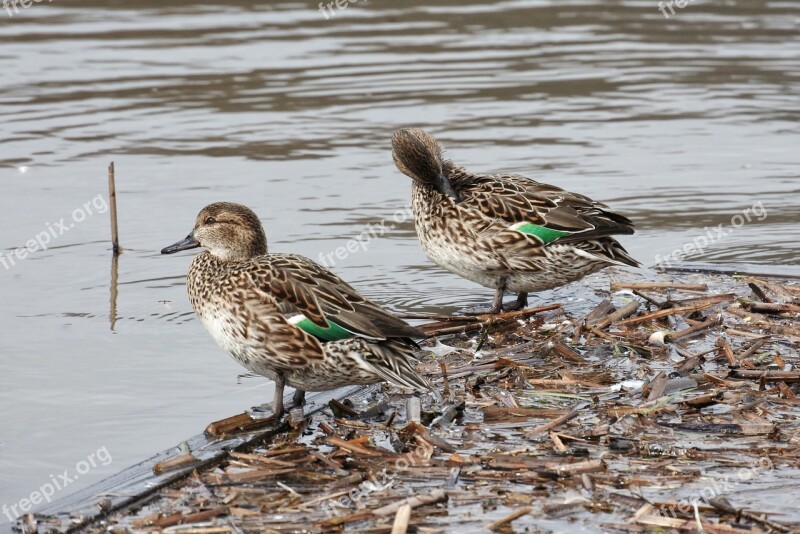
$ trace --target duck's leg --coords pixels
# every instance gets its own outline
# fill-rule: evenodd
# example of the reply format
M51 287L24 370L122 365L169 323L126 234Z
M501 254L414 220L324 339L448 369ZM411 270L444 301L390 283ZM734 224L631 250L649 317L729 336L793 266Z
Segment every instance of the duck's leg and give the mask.
M273 401L273 413L272 417L276 418L280 418L284 411L284 405L283 400L285 384L285 377L282 375L278 375L275 380L275 395Z
M496 290L495 296L492 302L491 307L488 313L491 314L500 314L503 310L503 299L505 292L505 282Z
M293 396L292 403L292 407L300 407L304 406L305 402L305 391L299 389L295 389Z
M497 289L491 305L489 308L481 307L469 308L461 312L467 315L475 315L498 314L503 311L503 297L505 293L505 281L503 280Z
M520 292L517 297L516 301L513 302L504 306L502 311L515 311L523 309L527 307L528 303L528 292Z

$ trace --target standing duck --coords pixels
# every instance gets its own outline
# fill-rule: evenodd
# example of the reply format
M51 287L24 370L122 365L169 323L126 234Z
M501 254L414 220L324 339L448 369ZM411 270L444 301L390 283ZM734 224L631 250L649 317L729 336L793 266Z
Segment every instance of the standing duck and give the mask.
M392 142L394 161L398 169L412 179L412 203L418 237L428 258L440 266L466 279L497 291L488 313L521 309L528 305L528 293L554 288L576 280L611 265L640 266L611 235L634 234L634 224L627 218L612 211L605 205L582 195L518 175L502 174L473 174L444 158L442 148L434 138L423 130L414 128L395 131ZM503 297L506 291L518 293L516 301L504 306Z
M163 255L200 247L208 249L193 258L187 278L187 286L192 307L215 341L239 363L252 372L272 379L276 383L272 417L278 417L284 412L283 395L285 385L295 388L294 404L303 404L305 391L325 391L349 385L370 384L386 381L400 387L422 390L430 389L429 383L417 373L411 361L416 345L411 339L423 337L422 333L365 298L339 277L310 260L300 255L268 253L266 234L256 214L244 205L222 202L208 205L199 213L193 230L185 239L161 250Z

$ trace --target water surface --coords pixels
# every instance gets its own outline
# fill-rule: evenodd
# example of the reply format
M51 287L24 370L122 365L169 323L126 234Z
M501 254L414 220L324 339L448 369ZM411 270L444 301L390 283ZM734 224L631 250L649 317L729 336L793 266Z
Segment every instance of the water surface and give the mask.
M648 266L721 223L728 232L695 259L715 262L796 263L800 251L798 163L799 4L787 1L695 2L665 20L654 1L372 1L354 3L327 21L314 2L104 2L94 1L38 3L10 18L0 11L0 178L2 184L0 254L4 257L60 222L68 227L42 249L0 271L0 503L13 504L104 447L113 460L90 469L58 494L75 490L202 430L210 422L272 398L265 380L237 377L243 370L222 354L192 315L183 283L191 255L160 257L159 249L187 235L201 206L220 199L246 203L263 217L273 250L298 252L319 260L382 220L395 227L333 267L365 293L396 310L445 311L488 302L492 293L434 268L419 250L410 220L395 212L409 203L410 180L396 171L390 157L390 134L397 127L422 126L438 137L454 160L477 171L514 171L604 200L637 222L638 233L621 241ZM115 312L111 309L109 223L102 207L106 192L106 166L116 161L122 245ZM751 221L733 230L731 218L750 209Z

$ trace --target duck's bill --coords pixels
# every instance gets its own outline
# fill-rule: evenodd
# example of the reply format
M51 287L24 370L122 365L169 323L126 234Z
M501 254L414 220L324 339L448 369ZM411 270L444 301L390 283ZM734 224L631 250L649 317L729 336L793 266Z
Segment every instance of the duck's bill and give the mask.
M452 186L446 176L442 173L440 173L436 181L436 186L439 191L443 194L451 197L456 203L460 203L460 198L458 194Z
M190 234L186 238L180 241L161 250L161 254L171 254L186 250L193 249L201 246L199 242Z

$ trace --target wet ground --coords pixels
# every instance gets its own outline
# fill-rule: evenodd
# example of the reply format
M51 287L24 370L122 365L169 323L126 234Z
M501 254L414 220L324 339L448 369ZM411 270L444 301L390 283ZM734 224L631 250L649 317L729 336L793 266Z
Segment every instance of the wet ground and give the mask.
M419 124L438 136L455 160L475 169L520 172L606 201L636 221L639 233L622 241L646 265L721 224L724 237L711 239L698 260L795 263L799 252L797 163L798 5L788 2L692 3L666 20L654 2L436 1L354 3L327 21L315 3L66 2L36 3L9 18L0 10L0 179L3 185L0 279L0 503L15 504L67 469L71 481L61 496L195 434L209 422L271 398L271 387L259 379L236 380L241 370L218 350L191 314L182 281L190 258L160 257L157 250L185 235L202 205L221 199L245 202L263 216L274 250L291 250L319 259L383 220L395 227L333 267L368 295L399 311L449 312L488 301L492 293L432 268L418 247L410 220L391 220L409 198L409 181L394 169L388 149L392 129ZM112 310L105 171L110 160L116 161L123 253L118 268L118 297ZM53 236L46 247L10 264L10 254L43 232ZM96 464L80 475L75 470L92 456Z

